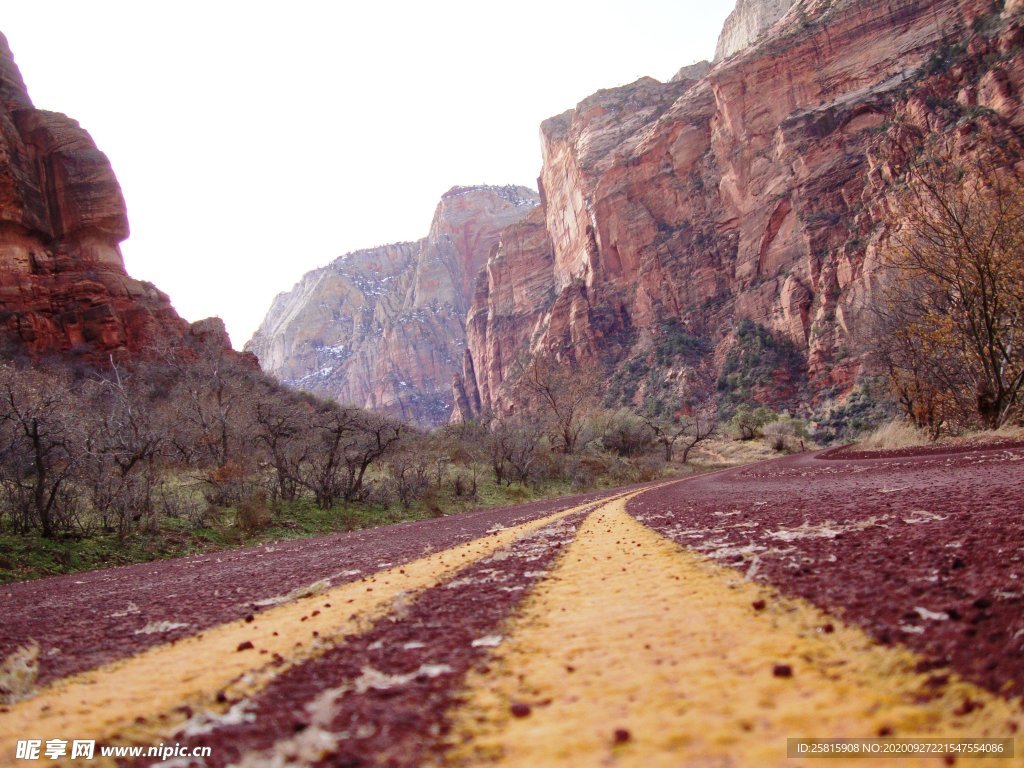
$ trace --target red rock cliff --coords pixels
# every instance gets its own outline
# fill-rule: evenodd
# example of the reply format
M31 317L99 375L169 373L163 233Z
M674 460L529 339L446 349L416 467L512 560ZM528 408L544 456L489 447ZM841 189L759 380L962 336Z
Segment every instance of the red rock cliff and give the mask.
M765 1L777 21L758 41L717 63L705 76L662 84L649 78L591 96L569 111L542 124L541 212L508 231L480 281L469 314L467 373L472 370L475 387L457 381L455 390L478 390L483 409L509 406L502 387L510 359L537 349L603 362L615 376L647 366L663 351L667 325L709 341L721 365L739 319L752 319L804 353L811 380L805 397L817 400L848 387L862 360L854 340L863 309L871 299L872 273L882 232L886 180L870 157L871 148L896 115L911 115L925 131L955 129L981 108L1015 141L1020 140L1022 60L1020 50L1021 2L996 11L988 0L827 0L788 4ZM678 375L670 363L624 396L639 405L655 383ZM950 59L965 44L975 66L954 66ZM757 2L742 1L746 13L754 13ZM963 109L939 109L948 102Z
M62 114L34 109L5 38L0 34L0 341L9 353L37 356L74 354L87 360L105 361L109 355L134 357L163 344L176 344L188 335L188 324L175 313L167 296L150 284L132 279L125 270L119 244L129 233L124 200L108 160L78 123Z

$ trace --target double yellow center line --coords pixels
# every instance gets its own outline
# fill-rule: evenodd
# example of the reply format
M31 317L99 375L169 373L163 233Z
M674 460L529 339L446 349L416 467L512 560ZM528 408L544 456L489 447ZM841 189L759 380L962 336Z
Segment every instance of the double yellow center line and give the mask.
M1021 707L955 678L936 690L928 675L914 672L920 658L905 649L880 646L861 631L825 615L802 600L786 599L769 588L744 580L739 573L679 547L626 514L623 500L616 500L591 513L546 580L538 584L507 628L486 674L470 673L461 707L453 713L455 749L444 758L445 766L635 766L645 768L689 766L788 766L805 763L785 757L787 737L862 737L879 735L953 737L1007 737L1024 722ZM899 766L937 765L933 758L891 760ZM829 759L828 765L852 764Z
M157 743L175 732L190 711L225 711L225 700L254 694L282 671L319 655L349 634L361 632L400 601L417 592L449 579L456 571L559 519L596 506L591 501L466 543L307 597L297 598L258 613L250 622L242 619L220 625L174 643L153 647L133 656L52 683L31 698L11 706L8 713L0 714L0 765L13 764L17 740L28 738L89 738L101 743Z

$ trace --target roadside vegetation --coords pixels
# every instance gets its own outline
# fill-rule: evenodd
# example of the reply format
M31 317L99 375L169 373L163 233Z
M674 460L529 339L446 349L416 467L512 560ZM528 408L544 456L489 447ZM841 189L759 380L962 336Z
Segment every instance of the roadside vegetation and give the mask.
M717 420L705 412L656 417L598 407L595 381L553 360L538 358L520 372L521 395L532 409L424 431L389 418L286 389L253 368L244 358L213 344L127 368L112 364L102 371L83 367L0 364L0 581L9 581L419 519L652 480L694 471L694 449L718 434Z
M929 446L943 446L963 448L978 445L996 445L1003 443L1024 441L1024 427L1006 425L997 430L970 430L952 435L943 435L936 439L928 431L916 427L905 418L899 418L883 424L857 441L858 448L869 450L880 450L884 451Z
M909 423L933 439L979 429L996 430L1024 419L1024 211L1024 183L1017 171L1022 157L1005 141L1000 141L980 118L951 135L923 136L919 129L895 124L876 152L896 176L888 224L891 234L883 251L882 288L869 332L877 365L887 373L893 395Z

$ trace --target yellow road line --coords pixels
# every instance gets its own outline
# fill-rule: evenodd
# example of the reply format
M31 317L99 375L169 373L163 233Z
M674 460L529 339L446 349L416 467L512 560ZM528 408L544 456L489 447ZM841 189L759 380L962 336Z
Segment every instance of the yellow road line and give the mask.
M541 582L509 625L487 671L470 674L461 706L454 711L453 749L444 761L445 765L558 766L796 766L817 763L786 758L786 737L868 737L890 732L897 737L1010 737L1023 722L1020 703L1009 702L958 679L934 690L914 668L920 659L906 649L880 647L862 632L824 615L805 602L785 598L671 542L630 517L619 499L592 513L545 581ZM870 765L938 765L941 758L920 761L872 759ZM965 700L984 705L966 713ZM824 761L829 765L851 764L841 759ZM1020 765L1020 759L988 761ZM751 603L766 600L760 612Z
M8 713L0 715L0 766L14 760L16 740L28 738L85 738L108 744L112 736L136 743L159 743L159 735L170 734L186 718L180 708L223 710L216 702L217 692L227 689L232 696L253 693L290 666L321 654L345 635L361 631L405 596L443 581L459 569L552 522L595 505L591 502L494 533L389 570L263 611L250 622L239 620L220 625L174 643L151 647L138 655L54 682L32 698L13 705ZM251 642L252 648L238 649Z

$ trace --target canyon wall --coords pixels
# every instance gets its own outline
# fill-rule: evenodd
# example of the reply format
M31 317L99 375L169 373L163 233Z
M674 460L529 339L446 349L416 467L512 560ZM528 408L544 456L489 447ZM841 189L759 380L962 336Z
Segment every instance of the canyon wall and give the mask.
M441 197L427 238L413 243L402 243L351 253L305 275L292 290L278 296L246 349L256 354L264 369L284 382L301 389L424 424L444 423L452 413L452 374L462 370L466 334L465 321L474 292L476 277L496 246L502 231L531 215L538 205L537 194L525 187L455 187Z
M720 42L719 60L709 72L663 84L647 77L625 87L602 91L542 125L541 210L506 232L480 278L468 316L468 345L461 379L455 382L456 419L514 406L506 385L511 361L541 351L598 366L611 384L640 372L645 376L611 397L638 406L661 394L666 382L686 383L686 359L665 360L678 340L706 340L721 374L741 321L752 321L804 359L802 394L792 402L768 404L808 411L815 403L842 397L862 371L864 345L858 334L865 306L872 301L872 273L885 238L886 194L894 176L871 151L897 120L913 122L922 131L961 131L974 119L995 122L1008 141L1021 141L1021 2L996 8L987 0L802 0L786 12L787 3L741 1Z
M108 160L78 123L62 114L34 109L5 38L0 34L0 343L6 355L26 355L34 360L48 355L73 356L88 362L106 362L111 355L121 358L141 357L157 349L176 345L190 337L189 325L176 314L167 296L151 284L133 279L126 273L119 245L129 234L125 202ZM208 336L209 329L204 326L196 331Z

